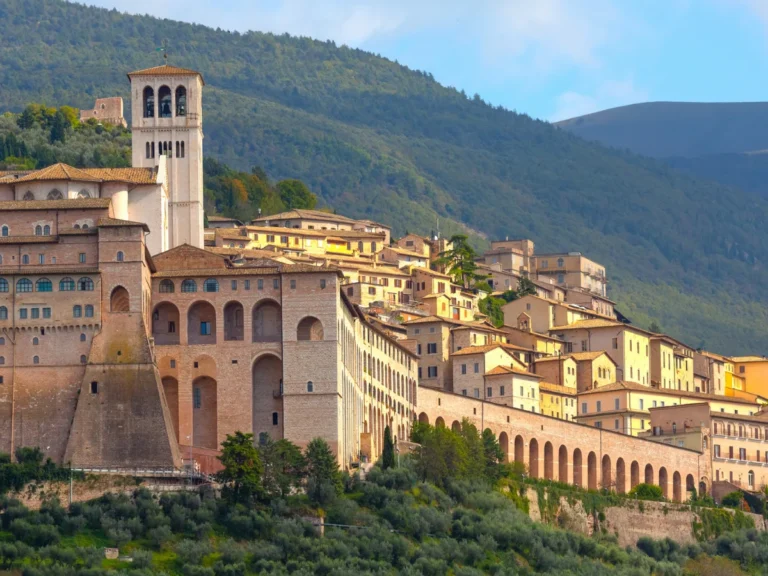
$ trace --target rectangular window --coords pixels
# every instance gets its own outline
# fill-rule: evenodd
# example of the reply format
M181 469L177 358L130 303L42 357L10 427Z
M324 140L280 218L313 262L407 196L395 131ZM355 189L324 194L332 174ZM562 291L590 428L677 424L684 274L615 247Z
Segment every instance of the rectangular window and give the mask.
M594 424L596 428L602 428L602 421L596 421Z
M614 424L614 429L617 430L619 429L619 419L615 419Z
M251 286L250 285L251 280L246 279L245 281L244 279L244 288L246 291L250 290Z
M714 445L714 456L718 458L720 457L720 445Z
M26 319L27 317L27 310L26 308L23 308L19 309L19 318L22 319Z
M290 289L296 289L296 281L295 279L291 279L290 282Z
M44 254L39 254L38 259L38 263L42 265L43 264L45 263L45 259Z
M39 308L32 308L31 311L31 318L34 319L38 319L40 315L40 311Z
M168 333L176 333L176 326L175 321L169 321L168 324Z
M264 286L264 282L263 279L258 279L257 282L257 289L259 290L263 290Z
M586 414L587 412L587 404L586 402L582 402L581 412L582 414Z
M614 349L618 349L618 338L613 338L612 341L612 348Z
M47 307L44 307L43 310L43 318L50 319L51 317L51 308Z
M325 279L321 279L320 282L320 288L325 290L327 283Z
M85 263L86 261L86 253L79 253L79 263Z
M505 386L500 386L500 396L504 396L505 394Z
M279 417L278 412L273 412L272 415L272 422L273 426L277 426L279 421Z
M618 398L614 400L615 410L619 410L620 405L620 401Z
M170 368L176 368L176 361L175 359L171 359L170 362Z
M422 368L420 367L418 367L418 378L421 379L422 377Z
M467 373L466 364L462 364L461 367L461 374L463 374L463 375Z
M480 392L479 388L474 388L474 396L475 398L479 398L480 396Z
M739 459L742 460L746 460L746 449L744 448L740 448L739 451Z
M467 396L467 391L466 389L462 389L462 394L463 396Z
M236 291L237 289L237 280L232 280L231 283L231 289L232 291Z
M588 351L588 341L586 340L582 340L581 343L581 351Z
M203 335L210 335L211 333L211 322L206 321L202 321L200 324L200 334Z
M428 348L427 353L430 354L436 354L437 352L437 344L435 343L428 343Z
M492 396L492 387L487 387L487 398L491 398Z
M273 279L273 289L278 289L279 287L279 279Z
M474 363L474 373L479 373L479 363Z
M428 367L428 377L432 378L436 378L438 373L437 370L437 366L432 366Z
M640 399L639 402L639 407L641 410L644 409L644 399Z
M201 389L198 387L194 387L193 390L193 408L196 409L200 409L201 407Z
M596 404L596 410L597 412L601 412L601 401L597 401Z

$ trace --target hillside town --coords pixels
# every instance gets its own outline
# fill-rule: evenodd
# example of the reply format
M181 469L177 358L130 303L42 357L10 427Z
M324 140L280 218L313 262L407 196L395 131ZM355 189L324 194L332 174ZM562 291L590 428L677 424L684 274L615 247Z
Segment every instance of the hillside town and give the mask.
M457 244L467 237L392 233L392 224L348 217L339 210L294 209L245 222L203 211L203 77L193 70L164 65L131 73L133 156L132 168L81 169L59 163L40 170L0 172L0 451L38 445L52 460L90 471L106 468L217 471L219 448L226 436L237 431L290 440L302 448L318 435L330 444L342 469L364 468L382 455L385 427L405 451L414 421L456 428L464 418L495 434L507 460L524 464L529 476L624 493L641 482L658 485L667 499L684 502L693 493L727 494L736 489L759 492L768 485L768 358L757 356L726 357L633 324L609 298L607 268L580 252L540 253L533 239L495 239L469 262L460 258ZM122 125L122 102L110 97L82 115ZM486 306L492 300L500 305L500 316L491 317Z

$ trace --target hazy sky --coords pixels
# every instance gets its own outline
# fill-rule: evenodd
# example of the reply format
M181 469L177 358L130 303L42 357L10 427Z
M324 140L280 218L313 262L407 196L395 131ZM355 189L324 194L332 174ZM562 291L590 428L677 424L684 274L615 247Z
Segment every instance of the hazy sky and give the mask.
M486 101L552 121L620 105L651 100L700 101L751 101L768 99L768 0L283 0L83 0L96 5L239 31L254 30L308 36L366 49L414 68L431 72L439 82L465 90L469 94L479 93Z

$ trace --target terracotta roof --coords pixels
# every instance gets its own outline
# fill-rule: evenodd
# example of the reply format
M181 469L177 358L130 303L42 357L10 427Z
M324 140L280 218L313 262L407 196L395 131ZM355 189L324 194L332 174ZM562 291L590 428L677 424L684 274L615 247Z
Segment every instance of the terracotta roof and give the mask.
M504 348L504 345L500 343L493 343L485 345L465 347L458 351L453 353L452 356L470 355L471 354L484 353L488 352L497 348Z
M21 267L17 266L0 266L0 275L11 275L15 276L34 275L40 274L44 275L63 274L61 275L88 274L98 274L100 271L98 267L90 267L74 266L70 267L60 266L34 266L22 265Z
M613 363L613 361L607 353L608 352L597 350L599 351L595 351L581 352L572 353L568 355L577 361L584 361L593 360L597 358L602 355L606 355Z
M94 177L106 182L114 181L138 184L157 184L158 169L154 168L133 168L93 168L83 169L82 171Z
M92 175L85 171L68 165L63 163L57 163L45 168L35 171L15 180L15 182L52 181L70 180L99 182L101 179Z
M234 218L217 215L208 215L207 218L209 222L239 222L241 221L235 218Z
M703 351L697 352L701 355L724 363L727 362L731 362L733 360L719 354L702 350Z
M98 227L91 227L89 228L71 228L59 229L58 232L59 236L66 236L89 235L94 235L98 233Z
M204 86L205 84L202 75L198 72L194 70L173 66L165 64L128 73L127 75L129 79L133 76L182 76L195 75L200 76Z
M406 255L408 256L412 256L425 259L429 257L410 250L400 248L393 246L387 246L383 249L388 249L398 254Z
M619 326L623 327L634 328L632 326L616 321L601 319L589 319L587 320L580 320L568 325L558 326L550 328L550 332L554 331L567 330L588 329L610 327L615 327Z
M20 171L10 170L12 171L0 171L0 183L11 183L16 181L20 178L34 171L28 170Z
M429 275L446 278L453 279L450 275L442 273L426 268L416 267L415 270L422 273Z
M139 222L106 217L101 217L97 222L97 227L135 227L139 226L143 228L146 232L149 232L149 226L145 223Z
M81 198L77 199L43 200L0 201L0 211L21 210L56 210L79 209L104 209L109 207L111 203L111 199L107 198Z
M402 323L406 325L411 325L427 323L442 322L458 325L460 322L447 318L439 317L435 315L432 315L424 317Z
M490 376L508 374L516 374L531 377L541 380L542 377L533 373L515 367L509 366L498 366L483 374L486 376Z
M155 277L218 277L238 275L267 275L299 273L335 273L340 276L340 272L334 269L303 264L275 264L275 266L241 266L230 268L188 269L164 270L159 271L152 276Z
M541 381L539 384L539 388L544 391L562 394L576 396L577 392L576 388L569 387L562 385Z
M558 356L549 356L540 358L536 360L536 363L555 361L564 361L570 359L572 359L570 355L562 355Z
M319 219L338 222L351 223L356 221L343 215L316 210L295 209L292 210L268 216L264 216L254 219L253 222L260 222L274 220L297 219Z
M27 244L58 243L58 237L54 235L49 235L45 236L41 235L20 235L18 236L6 236L4 237L0 236L0 244Z
M731 357L731 361L738 363L760 362L764 362L768 361L768 358L761 356L752 355L750 356Z
M619 390L638 391L653 394L667 395L667 396L691 398L699 399L703 401L713 401L732 402L742 404L750 404L748 400L718 395L661 388L656 388L632 382L624 381L618 381L598 388L581 392L580 395L587 394L593 394L603 392L609 392Z

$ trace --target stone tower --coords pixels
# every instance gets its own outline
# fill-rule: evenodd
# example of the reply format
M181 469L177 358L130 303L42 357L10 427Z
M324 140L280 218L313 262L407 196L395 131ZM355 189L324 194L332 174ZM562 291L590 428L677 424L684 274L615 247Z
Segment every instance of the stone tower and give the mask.
M160 156L166 156L168 177L168 213L162 216L163 230L151 230L151 234L162 234L168 238L167 247L172 248L186 243L202 249L204 224L203 203L203 170L202 91L204 80L199 72L167 65L163 65L130 73L132 109L132 167L157 167Z

